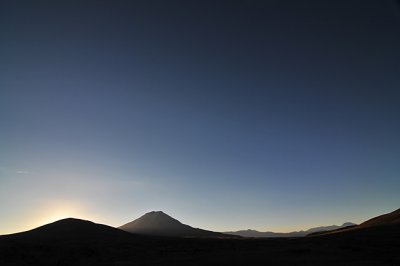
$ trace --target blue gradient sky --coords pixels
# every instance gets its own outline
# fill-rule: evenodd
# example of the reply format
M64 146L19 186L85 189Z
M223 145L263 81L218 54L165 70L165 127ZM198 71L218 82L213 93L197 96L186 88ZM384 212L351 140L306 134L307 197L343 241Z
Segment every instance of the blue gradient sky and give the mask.
M322 225L358 222L399 207L400 167L400 8L394 1L80 1L3 1L0 5L0 203L0 234L24 230L61 218L72 216L117 226L132 220L150 210L161 210L192 226L221 231L252 228L260 230L287 231Z

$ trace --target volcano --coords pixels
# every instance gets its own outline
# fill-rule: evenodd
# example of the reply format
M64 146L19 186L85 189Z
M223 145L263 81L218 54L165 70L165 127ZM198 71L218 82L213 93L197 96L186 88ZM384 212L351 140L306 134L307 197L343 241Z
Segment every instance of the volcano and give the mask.
M121 229L127 232L138 234L147 235L165 236L182 237L235 237L231 235L191 227L191 226L184 224L161 211L153 211L148 213L135 220L119 227Z

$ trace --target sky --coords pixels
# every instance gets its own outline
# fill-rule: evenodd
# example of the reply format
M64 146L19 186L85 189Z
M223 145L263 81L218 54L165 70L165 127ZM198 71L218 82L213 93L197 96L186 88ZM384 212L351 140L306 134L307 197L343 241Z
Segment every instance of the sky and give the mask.
M399 208L400 166L400 7L397 1L348 1L281 1L100 1L0 1L0 234L24 231L65 217L75 217L119 227L151 210L161 210L189 225L217 231L248 229L285 232L323 225L340 224L349 221L359 223L367 219Z

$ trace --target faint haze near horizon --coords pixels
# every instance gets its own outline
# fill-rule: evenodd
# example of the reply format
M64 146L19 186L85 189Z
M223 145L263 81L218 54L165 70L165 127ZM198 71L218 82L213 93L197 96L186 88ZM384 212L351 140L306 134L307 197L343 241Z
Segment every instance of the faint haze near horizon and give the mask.
M0 234L22 231L65 217L75 217L116 226L126 223L151 210L161 210L189 225L217 231L248 229L284 232L347 222L358 222L399 208L400 166L400 104L400 14L396 1L316 1L131 1L1 1L0 6L0 171Z

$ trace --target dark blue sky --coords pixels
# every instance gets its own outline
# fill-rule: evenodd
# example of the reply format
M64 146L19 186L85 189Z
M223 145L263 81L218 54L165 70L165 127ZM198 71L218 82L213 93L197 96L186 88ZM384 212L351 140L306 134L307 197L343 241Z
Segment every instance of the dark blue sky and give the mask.
M400 8L397 1L63 1L2 1L0 8L0 207L6 220L0 233L22 230L56 218L76 216L114 225L124 224L149 210L162 210L189 224L215 230L224 230L252 228L262 230L288 230L348 221L359 222L370 217L399 207L400 139Z

